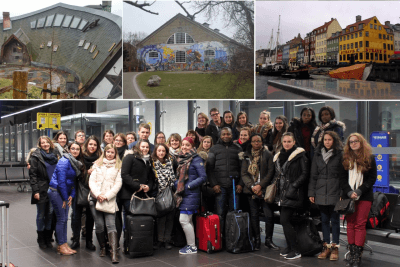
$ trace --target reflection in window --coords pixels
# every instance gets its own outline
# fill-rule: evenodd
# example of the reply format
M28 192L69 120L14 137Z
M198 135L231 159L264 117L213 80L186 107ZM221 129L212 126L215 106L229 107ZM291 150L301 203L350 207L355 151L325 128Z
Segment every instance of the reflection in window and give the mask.
M64 15L62 14L57 14L55 18L55 20L53 26L56 27L60 27L63 19L64 17Z
M39 19L37 24L37 28L43 28L45 23L46 17L42 18Z
M70 24L72 20L72 16L71 15L67 15L65 18L65 19L62 25L64 27L69 27Z
M78 43L78 47L84 46L83 45L85 41L86 40L80 40L79 45Z
M47 27L51 27L52 26L53 18L54 20L54 15L50 15L52 16L48 16L47 19L45 26Z
M80 30L82 30L87 24L89 22L83 19L82 20L78 28Z
M78 27L79 23L81 20L82 19L78 17L74 17L74 18L70 26L70 28L74 29Z
M87 50L89 48L90 44L89 42L85 44L84 49Z
M31 29L35 29L36 27L36 21L37 20L33 21L30 23L31 27Z

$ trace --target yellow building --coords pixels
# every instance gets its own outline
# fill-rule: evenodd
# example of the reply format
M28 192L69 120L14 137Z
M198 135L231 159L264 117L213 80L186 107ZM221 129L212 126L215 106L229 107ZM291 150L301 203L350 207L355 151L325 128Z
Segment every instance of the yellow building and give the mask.
M315 51L316 61L314 62L325 63L327 62L327 39L331 37L333 32L334 33L338 31L342 31L342 29L340 25L336 19L331 17L331 21L327 22L323 25L313 30L313 32L316 32L315 47Z
M361 16L356 16L356 23L347 26L339 36L339 54L340 62L350 63L353 59L356 62L367 62L388 63L390 56L394 54L394 35L392 30L387 26L380 23L376 16L365 20L361 21Z
M289 66L295 66L297 62L297 55L299 48L299 46L297 46L303 42L303 40L301 37L300 33L299 32L298 36L289 41L290 45L289 54Z

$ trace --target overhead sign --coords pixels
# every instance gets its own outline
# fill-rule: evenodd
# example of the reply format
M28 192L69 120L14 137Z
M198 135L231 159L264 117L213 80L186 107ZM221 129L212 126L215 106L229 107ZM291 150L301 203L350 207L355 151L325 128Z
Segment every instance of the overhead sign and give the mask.
M48 128L56 130L60 130L61 128L61 114L59 113L37 113L37 129L40 130L48 129Z
M375 154L376 158L375 157L377 168L377 179L375 185L378 186L389 186L389 155L387 154L381 155L383 154ZM377 132L372 132L370 136L370 143L372 147L389 147L389 134L386 132L381 131Z

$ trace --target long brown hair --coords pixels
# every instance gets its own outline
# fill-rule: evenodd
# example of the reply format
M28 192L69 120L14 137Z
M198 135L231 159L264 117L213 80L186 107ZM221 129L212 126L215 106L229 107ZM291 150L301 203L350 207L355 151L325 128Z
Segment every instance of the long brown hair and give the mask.
M370 169L371 169L371 162L372 148L365 138L361 134L357 133L351 133L347 139L344 147L343 160L343 165L346 170L351 170L354 166L354 162L356 162L358 171L364 173ZM350 144L350 139L352 136L356 136L360 143L360 148L357 153L351 149Z

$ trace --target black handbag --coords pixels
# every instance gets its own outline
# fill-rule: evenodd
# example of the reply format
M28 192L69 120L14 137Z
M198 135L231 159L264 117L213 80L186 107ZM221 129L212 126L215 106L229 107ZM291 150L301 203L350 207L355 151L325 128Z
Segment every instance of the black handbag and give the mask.
M82 182L79 179L77 182L76 199L76 204L82 206L89 206L88 196L90 191L90 189L84 186Z
M162 217L173 211L176 205L171 188L169 186L157 194L155 201L156 208L158 217Z
M296 232L297 240L299 240L300 244L298 248L302 256L313 256L316 254L321 252L323 248L323 241L322 241L318 231L316 225L315 226L316 221L310 218L306 217L299 217L291 220L295 228Z
M345 214L343 215L354 213L355 211L355 203L354 199L343 199L336 203L334 210L340 214Z
M130 203L129 212L134 215L147 215L155 217L157 216L157 212L155 204L155 198L153 198L149 197L146 192L145 194L147 198L141 198L137 196L136 197L136 192L132 195Z

